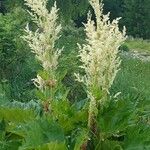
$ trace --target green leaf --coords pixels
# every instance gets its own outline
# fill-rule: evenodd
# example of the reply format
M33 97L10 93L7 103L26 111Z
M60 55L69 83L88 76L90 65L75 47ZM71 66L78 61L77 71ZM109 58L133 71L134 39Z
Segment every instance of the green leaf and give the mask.
M100 141L100 143L96 146L95 150L123 150L122 146L120 145L122 144L117 141L114 141L106 140L104 141Z
M18 149L21 144L19 140L10 140L8 141L0 141L0 150L18 150Z
M3 118L1 122L0 120L0 131L5 131L6 125L5 120Z
M32 120L34 120L36 117L35 113L31 110L27 110L26 108L26 110L19 108L13 108L5 107L1 107L0 110L0 119L3 119L4 117L5 120L17 123L26 122Z
M128 128L127 131L124 142L124 149L127 150L149 150L150 148L150 130L149 125L146 126L145 122L142 126L142 124L135 125Z
M6 124L4 119L3 118L1 122L0 120L0 140L3 140L5 135L6 129Z
M42 147L47 144L50 145L47 147L54 146L59 147L59 142L60 144L64 143L64 139L65 139L63 132L59 125L55 122L51 120L43 119L37 119L39 120L29 122L29 123L24 126L23 129L26 134L25 139L23 143L22 147L20 147L21 150L26 149L32 149L40 147ZM58 146L57 145L56 143L58 143ZM53 144L54 142L55 144Z
M82 145L83 145L84 143L85 145L88 140L88 131L84 129L83 129L76 138L76 142L75 145L74 150L80 150Z
M117 100L119 101L111 101L110 106L106 108L105 108L101 114L99 114L98 119L100 129L107 134L115 134L120 132L118 131L122 131L126 130L127 127L132 124L135 123L136 119L135 114L134 103L132 103L129 101L121 100Z
M52 149L53 150L67 150L65 143L52 142L47 144L48 146L48 150Z
M69 132L73 130L74 129L79 126L80 127L84 125L87 120L87 114L86 110L82 109L84 110L77 110L77 109L73 104L72 106L68 100L62 100L64 101L58 100L60 101L52 101L52 102L51 106L52 104L53 117L54 117L59 121L57 122L61 125L65 132Z

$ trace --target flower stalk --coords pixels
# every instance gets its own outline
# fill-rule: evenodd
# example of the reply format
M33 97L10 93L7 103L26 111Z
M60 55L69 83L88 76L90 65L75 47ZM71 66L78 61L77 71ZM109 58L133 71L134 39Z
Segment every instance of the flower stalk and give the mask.
M57 86L57 78L56 76L58 64L58 59L61 54L62 49L56 49L55 47L55 43L59 38L60 37L61 25L57 23L58 21L58 10L55 1L54 6L53 6L49 12L46 8L47 4L47 0L25 0L26 4L32 10L28 11L31 16L33 21L36 25L37 27L36 31L32 31L29 26L29 24L28 23L25 29L26 35L23 36L23 38L28 44L32 51L35 55L37 59L40 63L43 69L42 73L37 74L37 78L36 78L32 80L34 84L38 89L38 90L44 94L44 98L42 100L50 102L50 101L54 99L55 89Z
M88 13L87 23L85 25L84 23L86 35L86 44L80 45L78 43L79 47L79 56L82 63L83 64L79 66L85 70L85 75L81 76L80 74L75 74L76 76L77 81L81 82L85 85L87 90L87 94L90 100L89 107L89 109L88 128L91 129L93 124L92 122L96 119L99 103L101 107L102 107L109 97L109 90L112 85L117 73L118 72L120 68L119 68L121 61L119 55L118 57L119 50L118 50L120 45L124 42L126 38L125 36L126 32L125 27L121 33L119 30L118 23L120 19L119 17L111 22L110 23L109 14L103 15L103 6L102 2L100 3L99 4L99 0L89 0L90 3L95 13L96 18L96 22L93 21L91 12Z

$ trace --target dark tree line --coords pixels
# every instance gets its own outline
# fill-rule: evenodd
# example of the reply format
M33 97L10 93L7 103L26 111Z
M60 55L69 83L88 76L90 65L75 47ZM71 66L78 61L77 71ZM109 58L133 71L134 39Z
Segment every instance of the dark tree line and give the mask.
M150 0L125 0L123 16L123 21L122 21L126 26L128 30L128 33L135 37L141 37L145 39L149 39L150 37Z
M130 35L134 37L138 37L146 39L149 39L150 37L150 0L103 0L104 4L104 11L105 13L109 11L111 12L111 19L122 16L121 26L125 25L127 27L127 31L128 35ZM56 0L58 7L60 8L60 12L62 20L66 20L63 22L70 22L70 20L74 20L78 27L82 25L82 22L86 21L86 14L87 12L90 8L88 2L88 0ZM5 13L11 11L16 7L20 6L24 7L23 4L23 0L0 0L0 12L4 14ZM51 6L54 2L55 0L49 0L49 2L48 6Z

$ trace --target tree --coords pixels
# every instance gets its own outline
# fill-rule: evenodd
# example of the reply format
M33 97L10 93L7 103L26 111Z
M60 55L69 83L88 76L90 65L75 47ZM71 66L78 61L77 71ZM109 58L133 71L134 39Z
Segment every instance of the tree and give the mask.
M122 16L123 8L124 0L103 0L104 6L104 13L106 13L111 12L110 17L111 20L117 17L118 17Z
M60 9L60 14L62 19L68 22L70 22L72 20L77 20L78 18L79 17L84 16L86 13L88 9L89 4L88 1L89 0L56 0L57 7ZM52 6L55 0L49 0L49 6Z
M149 14L150 6L150 0L125 0L125 7L123 15L123 21L122 23L126 25L128 34L134 36L132 37L137 37L147 39L145 38L150 38L150 12Z

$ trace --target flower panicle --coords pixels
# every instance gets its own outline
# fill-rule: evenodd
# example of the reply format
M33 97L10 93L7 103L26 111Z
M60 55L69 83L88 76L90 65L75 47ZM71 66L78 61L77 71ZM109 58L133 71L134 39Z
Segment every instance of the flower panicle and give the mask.
M50 11L48 11L46 7L47 5L48 0L25 0L25 4L29 7L30 7L30 11L28 11L32 18L33 22L37 25L37 29L34 31L30 28L29 24L27 24L25 30L25 34L22 38L26 41L37 59L41 64L41 66L44 68L42 69L48 73L49 73L49 78L51 79L55 78L56 72L58 65L58 60L61 54L62 50L63 49L56 49L55 47L56 39L57 41L60 37L60 33L61 29L62 29L61 24L58 23L58 9L55 2L53 7L52 7ZM37 78L32 80L38 89L43 90L43 86L45 86L43 79L38 75L37 74Z
M86 39L86 44L82 45L78 44L80 61L82 62L82 66L80 67L85 70L86 78L83 79L85 80L79 80L83 78L82 77L81 75L75 76L77 77L76 79L83 82L88 88L86 89L91 89L92 86L93 88L95 83L96 84L95 86L99 85L99 89L109 94L109 90L112 85L117 73L120 69L121 60L118 54L120 45L125 41L126 37L126 31L125 26L122 32L119 30L118 23L121 18L118 18L110 22L110 13L103 15L103 4L98 2L100 1L98 0L89 0L90 3L94 10L96 17L96 22L94 22L91 18L91 14L90 12L88 13L87 22L88 23L84 24L87 38ZM88 91L88 93L90 92L92 91Z

